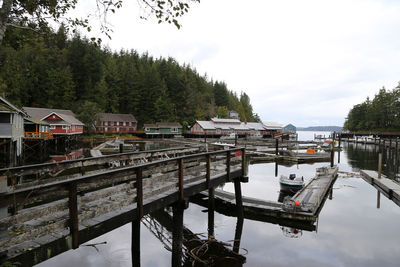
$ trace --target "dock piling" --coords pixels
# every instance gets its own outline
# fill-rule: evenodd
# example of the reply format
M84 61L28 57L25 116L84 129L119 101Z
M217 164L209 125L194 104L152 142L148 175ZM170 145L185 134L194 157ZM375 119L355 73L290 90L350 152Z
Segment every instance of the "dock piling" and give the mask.
M140 256L140 224L141 224L140 220L136 219L135 218L132 222L131 242L131 248L132 266L135 267L140 267L140 261L141 263Z
M378 160L378 179L381 179L382 169L382 153L379 153Z
M78 234L78 211L77 204L78 206L77 197L77 184L74 182L69 184L69 216L70 234L72 238L72 248L75 249L79 247Z

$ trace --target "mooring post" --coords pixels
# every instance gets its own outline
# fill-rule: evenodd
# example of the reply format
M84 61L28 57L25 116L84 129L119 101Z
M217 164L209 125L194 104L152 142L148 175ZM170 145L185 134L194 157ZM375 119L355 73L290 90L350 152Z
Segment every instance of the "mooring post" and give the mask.
M183 221L184 209L184 205L182 201L178 201L172 206L173 208L173 231L172 236L173 234L172 247L172 265L170 266L177 267L182 265L182 253L183 231Z
M381 179L382 167L382 153L379 153L378 160L378 179Z
M331 187L329 193L329 200L332 200L333 198L333 187Z
M137 219L140 221L144 214L143 213L143 189L142 172L142 168L140 167L136 169L136 189L137 213Z
M242 234L244 218L239 218L238 216L237 221L237 222L235 230L235 236L234 241L233 250L235 253L239 253L240 247L241 238Z
M78 206L77 199L77 186L76 182L71 182L73 183L70 183L68 188L69 192L69 222L70 234L72 238L72 248L75 249L79 247L78 232L79 231L78 224L79 223L78 218L78 209L77 204Z
M331 145L331 149L330 162L330 166L333 167L334 165L334 150L333 146L334 148L334 144L332 141Z
M275 154L278 155L279 141L276 137L275 141L276 140L275 148L276 148Z

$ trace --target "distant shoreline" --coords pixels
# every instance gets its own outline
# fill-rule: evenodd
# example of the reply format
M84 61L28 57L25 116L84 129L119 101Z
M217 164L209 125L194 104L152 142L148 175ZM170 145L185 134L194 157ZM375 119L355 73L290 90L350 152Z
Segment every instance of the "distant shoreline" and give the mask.
M310 127L297 127L297 131L322 131L335 132L340 132L342 131L342 127L336 126L312 126Z

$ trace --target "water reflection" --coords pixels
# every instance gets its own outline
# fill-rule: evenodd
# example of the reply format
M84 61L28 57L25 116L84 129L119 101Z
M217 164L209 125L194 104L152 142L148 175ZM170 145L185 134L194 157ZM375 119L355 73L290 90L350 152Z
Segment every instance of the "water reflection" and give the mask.
M320 214L318 222L318 231L296 231L297 225L278 225L274 222L264 222L247 219L240 221L234 216L236 211L229 215L225 215L215 212L213 219L215 227L214 235L217 240L227 242L233 239L239 241L237 247L248 250L245 266L367 266L397 266L400 261L398 226L400 219L400 208L386 197L380 197L376 189L359 177L339 177L335 184L335 191L326 202ZM90 246L69 251L41 264L40 266L131 266L130 245L130 225L126 225L91 241L91 243L107 241L106 245L98 246L99 252ZM288 166L278 165L274 163L249 165L249 183L242 185L242 195L274 201L281 198L279 179L275 175L277 167L280 174L287 175L294 172L305 177L306 183L315 173L315 169L328 163L305 164ZM357 145L342 143L344 147L339 166L341 171L349 171L361 169L377 170L377 154L380 150L374 146ZM170 266L171 253L148 228L141 227L141 266ZM191 203L184 216L184 225L193 233L202 233L207 237L209 219L208 212L202 212L204 207ZM385 151L383 172L387 175L391 172L398 174L398 153ZM234 193L233 184L227 183L223 189ZM297 234L300 238L288 238L285 233Z

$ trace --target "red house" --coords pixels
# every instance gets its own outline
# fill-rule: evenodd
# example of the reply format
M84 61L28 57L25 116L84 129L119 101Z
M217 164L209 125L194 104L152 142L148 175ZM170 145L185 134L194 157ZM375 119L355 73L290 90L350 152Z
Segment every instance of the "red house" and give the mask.
M54 109L40 108L24 107L23 109L28 115L34 119L39 121L43 121L47 122L50 126L50 132L54 135L68 135L83 134L83 126L85 125L76 118L74 113L70 110Z
M128 133L136 131L137 127L137 121L133 115L131 114L121 114L103 113L99 113L98 116L99 118L96 125L96 132L100 132L101 133L105 132L116 133Z

